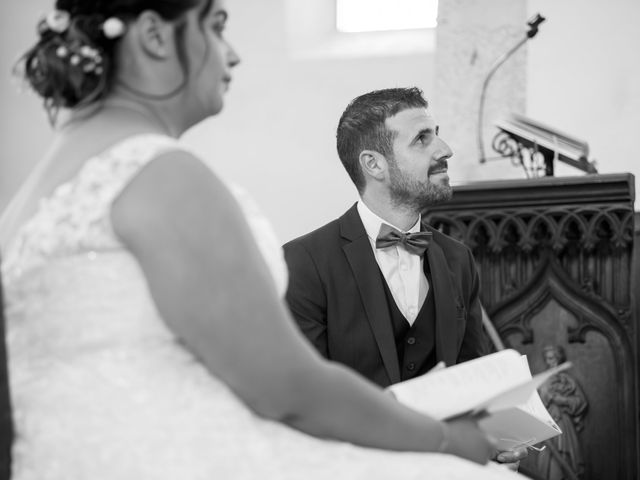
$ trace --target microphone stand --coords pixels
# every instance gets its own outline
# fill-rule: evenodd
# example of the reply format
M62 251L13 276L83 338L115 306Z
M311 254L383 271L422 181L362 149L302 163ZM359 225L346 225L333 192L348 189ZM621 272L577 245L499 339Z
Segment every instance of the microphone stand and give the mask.
M547 19L538 14L527 22L529 29L523 39L522 39L507 52L497 59L492 66L483 83L481 92L478 116L478 145L480 156L479 163L486 163L486 158L484 149L483 130L484 105L487 87L492 77L502 64L509 58L523 45L537 34L539 25Z

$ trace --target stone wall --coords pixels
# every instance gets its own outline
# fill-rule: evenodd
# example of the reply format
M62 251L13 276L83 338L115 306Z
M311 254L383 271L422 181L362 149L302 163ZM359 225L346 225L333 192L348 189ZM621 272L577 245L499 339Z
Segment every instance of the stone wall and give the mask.
M526 0L440 0L436 41L435 90L432 95L426 92L441 128L441 136L453 148L454 156L450 164L450 175L453 183L495 178L523 178L522 170L511 167L507 160L489 161L479 169L480 152L477 139L480 96L483 82L495 61L524 38L527 30L527 17ZM497 156L491 148L491 141L497 130L493 125L496 120L512 111L524 114L526 104L527 64L526 43L498 69L490 82L486 92L483 121L485 155L489 158Z

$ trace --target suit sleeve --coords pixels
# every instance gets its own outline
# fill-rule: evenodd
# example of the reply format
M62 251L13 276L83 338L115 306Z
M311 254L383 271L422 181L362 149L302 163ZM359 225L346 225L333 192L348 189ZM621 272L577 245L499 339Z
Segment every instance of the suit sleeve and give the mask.
M467 301L467 322L465 332L457 362L459 363L485 355L489 353L489 338L483 326L481 303L480 302L480 287L479 276L475 262L471 252L467 250L468 259L469 277L471 280Z
M283 246L289 273L289 283L285 299L291 312L300 329L321 355L328 358L327 333L327 306L326 293L314 260L304 245L294 241Z

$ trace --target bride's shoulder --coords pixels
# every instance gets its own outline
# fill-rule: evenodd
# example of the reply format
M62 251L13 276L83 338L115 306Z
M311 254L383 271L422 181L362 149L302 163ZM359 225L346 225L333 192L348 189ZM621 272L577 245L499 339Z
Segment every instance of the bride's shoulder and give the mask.
M229 185L212 170L211 165L188 147L175 140L159 136L143 136L127 140L113 147L106 155L99 167L111 171L102 175L93 168L89 168L91 176L112 176L118 179L110 182L112 215L116 222L122 218L136 217L140 218L181 216L181 209L187 209L197 205L205 206L206 213L222 208L228 211L234 209L234 202Z
M137 177L143 172L148 176L147 170L153 172L155 177L165 171L166 179L159 178L157 186L163 185L163 180L171 181L171 175L176 175L176 171L184 168L184 159L198 160L196 154L178 140L165 135L153 133L143 133L130 136L113 143L99 153L88 159L78 173L76 180L77 185L86 188L97 190L103 190L110 201L115 197ZM169 167L159 168L167 160L171 161ZM154 168L148 168L150 164L154 164Z
M60 135L55 141L43 160L36 166L0 217L0 244L5 252L18 234L27 224L50 224L54 216L77 219L81 217L88 219L103 217L113 200L147 164L158 158L190 158L195 157L173 137L152 133L137 133L120 137L105 138L91 135L85 131L86 135Z
M85 169L91 169L96 164L112 168L114 166L131 164L141 166L168 152L179 152L192 154L187 147L183 146L177 139L165 135L153 133L142 133L129 136L114 142L102 151L91 158L86 162Z

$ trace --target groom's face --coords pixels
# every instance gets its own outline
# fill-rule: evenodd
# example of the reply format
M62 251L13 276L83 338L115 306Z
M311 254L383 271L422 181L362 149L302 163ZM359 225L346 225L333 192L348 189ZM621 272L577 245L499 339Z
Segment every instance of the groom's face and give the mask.
M428 206L451 199L452 192L449 182L447 161L453 154L450 148L438 135L438 127L435 121L425 108L411 108L402 111L385 121L387 129L393 132L395 137L393 143L393 156L387 159L389 171L389 188L392 200L395 204L409 207L418 211L423 211Z

